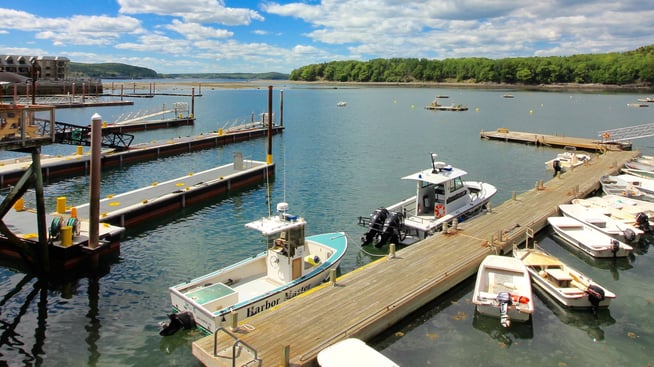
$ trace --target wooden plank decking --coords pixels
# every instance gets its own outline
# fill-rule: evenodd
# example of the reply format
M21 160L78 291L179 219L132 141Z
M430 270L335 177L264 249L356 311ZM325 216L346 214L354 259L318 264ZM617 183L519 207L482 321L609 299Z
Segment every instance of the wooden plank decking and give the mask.
M515 142L555 147L573 146L580 149L592 151L604 151L631 150L631 143L626 142L604 141L600 139L593 139L552 135L529 132L510 131L504 128L500 128L494 131L481 131L480 136L482 139L497 140L508 142Z
M513 243L523 243L528 228L538 231L546 226L546 217L558 214L558 204L570 202L574 197L584 197L599 188L598 177L617 172L624 162L636 156L637 152L608 152L590 162L546 183L540 188L521 193L484 215L461 224L456 232L434 236L397 252L394 259L383 258L339 277L335 286L325 284L267 311L241 322L235 334L240 340L256 350L263 366L280 366L286 345L291 366L315 366L317 353L329 345L348 337L355 337L368 340L475 273L484 257L493 252L509 252ZM194 356L207 366L220 366L231 365L231 360L214 356L214 336L210 335L193 343L192 349ZM218 350L234 342L222 334L218 339Z

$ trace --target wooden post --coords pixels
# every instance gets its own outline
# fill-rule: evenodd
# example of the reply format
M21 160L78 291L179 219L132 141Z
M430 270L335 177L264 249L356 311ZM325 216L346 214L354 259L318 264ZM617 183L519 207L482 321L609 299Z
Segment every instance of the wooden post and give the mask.
M336 269L331 269L330 272L330 284L333 286L337 285L336 284Z
M396 248L394 243L391 243L389 246L389 253L388 258L391 259L395 258L395 256Z
M283 345L281 355L280 366L285 367L289 367L290 365L290 345Z
M100 204L100 186L101 164L102 122L102 117L96 112L92 117L91 140L90 176L90 182L89 221L89 236L88 245L91 249L95 249L99 244L99 226Z
M238 312L232 310L230 314L231 320L230 330L233 331L239 330L238 329Z

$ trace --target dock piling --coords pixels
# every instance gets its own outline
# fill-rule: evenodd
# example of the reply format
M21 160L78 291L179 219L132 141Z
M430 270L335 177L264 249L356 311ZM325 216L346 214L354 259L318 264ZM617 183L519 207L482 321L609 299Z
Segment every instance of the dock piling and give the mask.
M396 246L394 243L391 243L389 246L389 253L388 258L391 259L395 258Z

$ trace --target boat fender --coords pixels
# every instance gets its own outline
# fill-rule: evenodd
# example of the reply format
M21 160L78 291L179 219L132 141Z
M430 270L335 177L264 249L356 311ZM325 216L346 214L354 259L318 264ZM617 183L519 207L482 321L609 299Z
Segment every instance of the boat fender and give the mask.
M169 321L160 323L162 330L160 330L160 336L169 336L175 334L178 330L185 329L191 329L196 328L196 323L194 319L193 314L189 311L182 311L184 312L169 314Z
M304 261L313 266L316 266L320 264L320 260L319 256L315 255L317 256L306 255L308 256L305 256Z
M626 229L623 234L624 238L628 241L634 241L636 237L636 236L635 232L631 229Z

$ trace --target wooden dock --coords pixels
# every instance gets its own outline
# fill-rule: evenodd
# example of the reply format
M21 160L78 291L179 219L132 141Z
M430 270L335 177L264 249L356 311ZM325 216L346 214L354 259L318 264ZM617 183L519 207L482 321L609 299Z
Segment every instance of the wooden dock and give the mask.
M255 128L244 126L225 131L213 132L197 136L172 138L164 141L156 141L135 145L124 151L109 150L104 152L101 159L103 169L115 166L119 167L128 164L206 149L267 136L268 129L261 127ZM87 174L90 168L90 152L79 154L78 153L62 156L51 156L43 157L41 163L43 177L47 179L70 176L81 174ZM0 161L0 188L15 184L29 167L31 163L31 159L18 158L9 160ZM285 127L275 126L270 130L273 135L281 133Z
M631 142L619 142L615 141L561 136L527 132L510 131L505 128L499 128L494 131L481 131L480 135L481 139L498 140L508 142L513 142L538 145L542 146L559 147L572 146L580 149L594 152L615 151L631 150L632 146Z
M286 355L291 366L312 366L316 364L317 353L326 347L348 337L356 337L366 341L379 334L414 311L476 273L480 263L487 254L509 252L513 244L524 242L528 228L536 232L547 226L547 216L558 215L558 205L570 202L573 198L587 196L599 188L598 178L603 175L616 173L625 162L634 157L637 152L606 152L586 164L549 181L540 187L534 182L534 188L518 195L485 214L460 224L457 230L447 234L441 233L399 251L394 258L382 258L338 278L335 285L324 284L269 310L242 321L232 333L237 338L238 344L225 333L210 335L193 342L192 349L194 356L207 366L231 366L231 347L235 344L243 359L248 346L254 349L263 366L282 366ZM219 356L213 355L215 346Z

